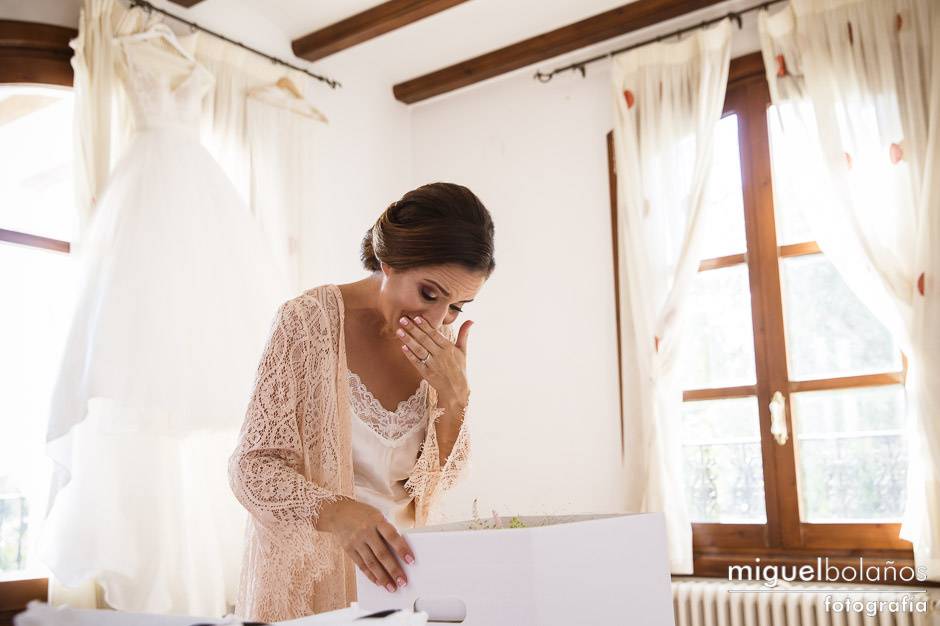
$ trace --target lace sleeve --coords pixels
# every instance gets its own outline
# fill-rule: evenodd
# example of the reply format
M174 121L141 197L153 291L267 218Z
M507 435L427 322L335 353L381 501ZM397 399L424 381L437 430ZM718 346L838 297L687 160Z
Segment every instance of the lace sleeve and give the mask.
M301 430L303 421L301 413L307 391L305 380L310 341L295 301L287 301L279 308L259 365L245 420L241 429L237 446L228 463L230 487L238 500L256 519L265 524L306 520L315 521L322 503L337 499L331 492L307 480L303 474L303 442L305 438Z
M454 486L469 463L471 449L469 431L467 421L469 403L463 412L464 417L453 447L443 467L440 464L440 455L435 425L438 417L444 413L444 409L434 408L433 419L429 424L427 434L420 454L405 487L412 496L420 495L427 500Z
M440 462L440 453L435 425L445 409L434 406L431 410L426 437L414 468L404 487L413 497L420 497L427 502L431 501L435 496L453 487L469 464L471 451L471 444L468 421L469 401L462 411L462 421L453 447L442 468ZM454 331L448 325L443 331L450 341L454 341Z

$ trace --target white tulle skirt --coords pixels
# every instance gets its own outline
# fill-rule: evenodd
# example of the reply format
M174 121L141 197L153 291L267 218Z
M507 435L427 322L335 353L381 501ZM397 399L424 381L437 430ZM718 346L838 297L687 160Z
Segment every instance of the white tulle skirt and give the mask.
M54 477L41 544L41 557L61 583L74 586L94 576L110 605L123 610L223 616L235 597L246 513L231 493L227 478L226 460L233 450L253 386L254 375L278 305L291 295L262 230L215 161L188 130L165 127L140 132L114 171L79 249L82 282L50 409L47 450L54 463Z

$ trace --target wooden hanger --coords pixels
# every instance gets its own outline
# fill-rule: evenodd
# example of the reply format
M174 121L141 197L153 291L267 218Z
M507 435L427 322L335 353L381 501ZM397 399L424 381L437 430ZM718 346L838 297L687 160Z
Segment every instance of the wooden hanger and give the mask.
M286 76L279 78L276 84L276 86L289 92L299 99L303 99L303 95L291 79Z
M165 23L159 22L147 29L141 32L118 37L118 41L139 41L156 38L160 38L166 42L181 55L187 60L193 63L197 62L195 58L191 52L183 47L172 30Z
M317 120L328 124L327 118L315 107L309 103L295 83L288 76L282 76L273 85L259 87L250 91L249 95L264 98L265 92L270 93L271 88L276 88L288 92L291 96L290 102L280 104L297 113Z

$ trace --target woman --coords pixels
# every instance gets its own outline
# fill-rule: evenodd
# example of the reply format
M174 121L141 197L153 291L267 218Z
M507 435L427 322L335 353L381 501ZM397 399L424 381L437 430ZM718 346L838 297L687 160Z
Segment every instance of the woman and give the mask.
M281 305L260 364L239 443L229 462L230 484L236 496L251 515L235 614L242 618L270 622L343 608L356 598L354 565L369 579L393 592L408 582L404 566L414 564L414 555L397 529L425 524L430 504L455 481L468 460L470 448L465 418L469 399L465 362L470 321L463 322L455 336L453 325L466 303L471 302L494 269L493 223L489 212L469 189L455 184L435 183L410 191L384 211L362 241L361 258L370 275L354 283L318 286Z

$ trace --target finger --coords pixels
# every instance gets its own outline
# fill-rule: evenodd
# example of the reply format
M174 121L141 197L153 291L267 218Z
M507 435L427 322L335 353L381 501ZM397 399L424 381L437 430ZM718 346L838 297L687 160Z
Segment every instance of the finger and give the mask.
M401 587L407 584L407 580L403 571L397 559L382 538L377 531L373 539L367 541L372 548L373 552L380 562L396 587Z
M401 329L398 329L397 334L399 339L402 343L403 348L407 348L412 353L419 356L419 358L424 359L431 354L431 351L429 350L414 339L406 332Z
M357 551L376 581L379 586L390 589L389 585L394 586L393 580L389 576L385 569L379 561L370 545L368 543L359 545Z
M400 322L400 327L396 332L399 339L413 351L420 356L438 353L441 349L429 336L410 322L404 324Z
M422 363L408 347L409 346L402 344L402 350L405 355L419 373L423 376L427 374L428 365Z
M354 562L360 571L374 584L379 585L379 583L370 569L358 552L358 551L353 550L348 552L349 556Z
M396 553L400 559L409 564L413 564L415 559L412 549L404 538L392 524L386 522L378 525L377 528L381 536Z
M423 318L417 315L414 319L414 328L419 330L427 336L438 348L446 348L450 342L446 335L445 335L436 329Z
M470 320L466 320L461 326L458 332L458 335L455 342L455 346L461 350L465 355L467 351L467 345L470 329L474 322Z

